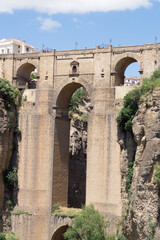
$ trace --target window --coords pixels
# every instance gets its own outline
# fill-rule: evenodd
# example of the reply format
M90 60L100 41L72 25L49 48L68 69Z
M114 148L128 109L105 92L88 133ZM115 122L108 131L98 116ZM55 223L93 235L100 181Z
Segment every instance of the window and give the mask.
M26 49L27 53L29 50L29 48L27 46Z
M70 77L74 77L74 76L78 77L79 75L79 63L75 61L73 61L70 63L71 69L71 70L69 74Z
M101 77L102 78L104 78L104 74L102 72Z
M2 49L2 54L4 54L4 49Z
M11 53L10 52L10 49L7 49L7 54Z
M76 73L77 71L77 67L74 65L72 69L73 73Z
M20 45L18 45L18 48L20 48Z

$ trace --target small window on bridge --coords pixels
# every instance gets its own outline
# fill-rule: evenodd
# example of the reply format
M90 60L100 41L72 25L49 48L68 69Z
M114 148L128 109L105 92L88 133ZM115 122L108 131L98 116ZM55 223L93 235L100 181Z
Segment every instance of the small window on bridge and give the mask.
M72 72L75 73L77 72L77 67L74 65L72 69Z

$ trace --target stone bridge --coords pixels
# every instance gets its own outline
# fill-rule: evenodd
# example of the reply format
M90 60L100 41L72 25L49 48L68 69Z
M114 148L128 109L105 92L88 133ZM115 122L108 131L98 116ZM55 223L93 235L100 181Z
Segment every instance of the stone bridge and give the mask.
M89 49L65 51L54 51L47 53L41 52L29 54L4 55L0 55L0 77L8 79L14 85L26 93L28 97L27 102L24 102L19 115L19 124L22 134L22 138L19 144L19 167L18 171L19 183L18 205L16 209L22 210L30 214L29 215L17 216L13 216L13 230L19 236L21 240L59 240L55 227L52 214L52 205L58 202L63 206L67 206L68 194L68 168L70 120L68 116L69 101L72 95L79 87L84 86L90 96L92 108L88 122L87 172L86 185L86 204L92 204L109 218L115 218L119 219L121 216L121 183L120 160L121 151L118 141L116 120L117 112L116 101L122 98L132 87L122 86L124 82L124 72L129 65L134 62L138 62L140 67L139 71L141 82L143 77L149 77L153 71L160 68L160 44L150 44L137 46L115 47ZM37 82L33 82L30 77L31 72L36 69L38 77ZM59 225L59 231L64 232L68 225L62 221Z

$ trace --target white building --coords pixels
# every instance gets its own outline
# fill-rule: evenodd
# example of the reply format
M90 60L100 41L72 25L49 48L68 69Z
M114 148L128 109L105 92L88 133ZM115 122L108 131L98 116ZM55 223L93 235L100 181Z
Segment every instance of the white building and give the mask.
M0 54L11 54L16 53L14 54L21 53L32 53L38 51L36 50L35 50L33 46L29 45L27 45L25 41L20 41L19 39L13 38L11 39L4 39L0 40Z
M125 77L124 82L124 86L133 86L141 84L140 83L140 78L138 77Z

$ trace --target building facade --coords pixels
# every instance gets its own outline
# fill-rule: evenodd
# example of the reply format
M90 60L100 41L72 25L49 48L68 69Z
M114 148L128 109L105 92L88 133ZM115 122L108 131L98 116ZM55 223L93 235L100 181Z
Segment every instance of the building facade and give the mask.
M19 39L13 38L11 39L4 39L0 40L0 54L11 54L15 53L16 54L21 53L19 54L24 53L32 53L37 51L33 46L26 44L25 40L21 41Z

